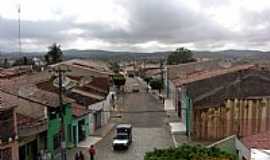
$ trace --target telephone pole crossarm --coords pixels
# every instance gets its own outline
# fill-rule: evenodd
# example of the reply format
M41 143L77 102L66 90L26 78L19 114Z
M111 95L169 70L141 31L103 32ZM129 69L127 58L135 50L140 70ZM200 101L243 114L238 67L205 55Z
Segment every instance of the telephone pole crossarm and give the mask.
M62 160L66 160L66 152L65 135L65 126L64 117L65 109L63 99L63 77L66 72L70 72L70 70L68 69L61 69L60 67L58 68L53 68L52 71L56 73L58 77L59 93L58 91L59 101L60 112L61 124L60 134L61 140L61 158Z

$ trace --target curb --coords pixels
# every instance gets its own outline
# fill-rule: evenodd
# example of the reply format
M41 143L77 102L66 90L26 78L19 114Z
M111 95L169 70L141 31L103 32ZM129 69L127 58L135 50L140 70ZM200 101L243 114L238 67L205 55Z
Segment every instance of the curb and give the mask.
M103 138L108 135L115 126L116 124L115 123L111 123L112 126L105 132L103 133L105 134L91 134L90 136L96 137L100 137ZM108 123L107 125L109 125Z
M178 145L178 144L175 138L174 134L172 134L172 139L175 147L179 146Z
M109 129L108 130L104 135L91 135L88 137L96 137L101 138L92 145L97 145L98 143L104 139L104 137L106 137L110 132L111 134L112 129L114 128L116 124L113 123L111 128ZM78 147L81 148L85 148L83 147Z
M95 143L95 146L97 144L105 138L103 137L105 137L110 133L112 132L113 128L115 128L116 124L114 123L113 123L111 128L103 135L102 135L100 140Z

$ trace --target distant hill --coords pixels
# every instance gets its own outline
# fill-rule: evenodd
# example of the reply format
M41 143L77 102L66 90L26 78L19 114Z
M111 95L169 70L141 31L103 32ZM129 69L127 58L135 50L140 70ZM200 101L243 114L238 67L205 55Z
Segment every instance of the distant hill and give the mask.
M64 53L65 57L70 58L88 58L92 59L111 60L123 60L144 59L158 59L165 58L173 51L155 52L148 53L138 52L129 52L121 51L117 52L117 51L95 50L79 50L74 49L70 50L64 50ZM259 59L263 58L266 59L270 59L270 52L266 52L257 50L225 50L221 51L192 51L195 57L200 58L242 58Z
M144 59L157 59L166 58L171 52L172 51L156 52L149 53L135 52L117 51L95 50L85 50L71 49L69 50L65 50L63 51L66 59L79 58L95 59L104 60L123 60ZM203 58L201 57L210 58L239 58L260 59L270 59L270 52L266 52L257 50L224 50L222 51L193 51L195 57L198 57ZM47 52L24 52L20 54L19 54L15 52L9 53L0 53L0 57L4 58L18 58L23 56L32 57L38 57L42 56Z
M109 60L107 59L116 60L121 60L140 59L144 58L142 59L148 58L152 59L157 58L163 58L167 56L168 54L168 52L160 52L146 53L134 52L116 51L95 50L77 50L71 49L73 50L64 50L64 54L66 57L73 58L85 58L98 59Z

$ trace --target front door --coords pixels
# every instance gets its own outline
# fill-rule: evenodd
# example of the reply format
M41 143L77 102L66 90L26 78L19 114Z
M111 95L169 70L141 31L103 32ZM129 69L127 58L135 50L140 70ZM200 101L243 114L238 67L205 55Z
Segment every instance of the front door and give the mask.
M80 120L78 123L78 128L79 142L85 140L86 136L85 131L85 120L83 119L84 120Z
M77 133L76 126L71 127L74 129L72 129L73 131L73 140L74 144L78 145L77 144Z
M95 129L101 128L101 111L97 111L94 115L95 121Z

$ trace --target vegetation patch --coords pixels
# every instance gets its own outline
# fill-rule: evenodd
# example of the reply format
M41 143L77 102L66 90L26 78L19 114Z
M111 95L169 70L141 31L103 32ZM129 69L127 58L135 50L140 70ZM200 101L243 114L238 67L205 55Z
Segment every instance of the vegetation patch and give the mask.
M151 152L147 152L145 155L144 160L234 160L237 158L236 157L232 155L217 148L209 148L203 147L199 145L195 146L187 145L188 144L184 144L176 148L160 149L155 149L155 150Z

